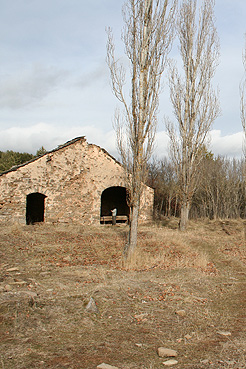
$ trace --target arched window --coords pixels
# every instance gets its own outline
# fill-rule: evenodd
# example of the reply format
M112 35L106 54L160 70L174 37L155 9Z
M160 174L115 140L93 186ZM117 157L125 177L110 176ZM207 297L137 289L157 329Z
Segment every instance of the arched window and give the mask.
M26 224L33 224L37 222L42 222L44 221L44 217L45 201L46 196L40 193L36 192L37 193L32 193L28 195L27 194L26 203Z
M101 223L105 223L105 219L110 219L108 220L110 223L111 219L107 218L102 218L111 216L111 210L115 208L117 209L117 216L116 221L119 222L126 222L126 216L128 220L130 212L130 211L129 207L127 203L127 196L126 187L114 186L115 187L110 187L106 189L102 192L101 199Z

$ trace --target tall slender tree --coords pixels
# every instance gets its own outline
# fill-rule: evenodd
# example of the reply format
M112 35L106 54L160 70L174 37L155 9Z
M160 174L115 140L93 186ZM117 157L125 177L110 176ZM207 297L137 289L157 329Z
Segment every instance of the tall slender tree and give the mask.
M245 44L242 55L242 59L244 70L244 75L242 81L240 85L240 94L241 102L240 100L241 115L241 119L243 130L244 136L243 147L244 159L246 159L246 34L245 37ZM244 173L244 177L246 177L246 173Z
M152 153L157 121L157 114L162 75L166 64L166 59L172 43L174 32L174 18L177 0L127 0L123 8L123 14L125 25L122 37L125 47L125 51L130 63L130 100L125 94L124 89L127 79L126 69L115 58L115 49L111 30L108 28L107 61L111 75L112 89L115 95L123 105L124 113L116 111L115 116L115 126L118 147L126 175L129 198L129 204L131 212L130 219L129 239L125 249L125 256L128 261L132 258L137 244L138 217L139 213L142 184L146 178L148 162Z
M179 184L181 207L181 213L180 230L186 229L192 197L197 184L199 164L203 157L203 149L207 136L212 124L218 115L220 111L218 99L218 95L213 89L211 82L218 62L219 52L219 42L214 21L214 0L203 0L199 13L197 7L197 0L183 0L181 6L177 23L177 30L180 54L183 68L183 75L179 72L177 67L174 63L170 64L169 80L171 101L173 106L175 118L177 123L175 124L168 119L166 124L171 143L170 148L179 180Z
M242 59L244 70L244 75L242 81L240 85L240 103L241 121L243 129L243 150L242 171L242 175L244 184L243 186L244 194L246 190L246 33L245 35L245 43L242 55Z

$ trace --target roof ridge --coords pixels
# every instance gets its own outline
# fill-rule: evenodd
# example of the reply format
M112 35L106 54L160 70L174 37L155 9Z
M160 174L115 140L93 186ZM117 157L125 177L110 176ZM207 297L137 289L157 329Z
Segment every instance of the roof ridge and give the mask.
M14 166L8 170L1 173L0 172L0 176L1 176L7 173L14 171L39 159L44 156L60 150L61 149L75 143L76 142L81 140L86 141L86 140L85 136L80 136L68 141L63 144L57 146L56 148L46 152L24 163Z

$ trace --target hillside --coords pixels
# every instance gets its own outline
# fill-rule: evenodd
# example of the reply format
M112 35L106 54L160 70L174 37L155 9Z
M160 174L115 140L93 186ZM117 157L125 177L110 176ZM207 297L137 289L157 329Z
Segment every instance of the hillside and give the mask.
M93 369L103 362L122 369L151 369L164 368L163 362L169 359L158 357L157 350L160 346L178 351L174 368L181 369L226 368L245 369L246 339L245 331L246 281L246 255L244 225L242 221L216 221L192 222L187 232L181 234L177 229L177 222L174 218L168 222L165 227L153 225L139 227L139 253L129 271L122 267L121 256L127 230L125 225L92 227L39 224L32 226L1 226L0 251L1 270L0 281L0 328L1 344L0 367L4 369L54 368Z

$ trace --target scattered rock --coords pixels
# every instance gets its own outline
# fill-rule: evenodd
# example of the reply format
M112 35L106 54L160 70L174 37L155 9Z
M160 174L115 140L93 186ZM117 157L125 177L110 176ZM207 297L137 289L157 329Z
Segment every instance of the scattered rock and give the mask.
M207 298L199 297L195 297L195 300L198 302L204 303L208 302Z
M226 364L230 366L231 365L235 365L236 363L236 361L234 360L229 360L224 362L226 363Z
M182 297L175 295L171 297L172 300L181 301L182 299Z
M205 359L200 361L202 364L209 364L209 360L208 359Z
M178 316L183 317L186 315L186 311L184 310L179 310L175 312Z
M142 314L138 314L134 315L134 318L137 319L142 320L142 319L147 317L148 315L148 313L140 313Z
M161 357L176 357L177 355L177 351L170 349L162 347L159 347L158 350L158 355Z
M187 334L183 337L187 340L189 340L193 337L191 335Z
M67 256L63 258L63 261L71 262L71 257L69 256Z
M231 332L227 331L217 331L217 335L218 334L225 337L231 336Z
M35 307L36 306L36 302L34 298L32 297L31 296L28 303L30 307Z
M22 282L23 280L19 278L13 278L14 282Z
M19 268L15 267L13 267L6 270L8 272L12 272L19 271Z
M98 313L98 309L95 301L91 296L89 303L86 306L86 310L89 312Z
M99 365L98 364L97 369L119 369L117 367L109 365L110 364L108 364L103 363Z
M5 292L9 292L13 290L13 287L10 285L8 284L4 286L4 290Z
M30 298L34 298L38 296L36 292L30 291L22 291L22 294L24 294L30 297Z
M15 285L19 285L19 286L23 285L27 285L28 282L21 280L17 279L19 280L14 279L16 280L10 284Z
M46 276L50 276L51 274L51 272L49 271L44 271L39 273L41 274L40 275L44 277Z
M168 360L162 363L163 365L168 366L172 366L178 364L178 361L173 359L169 360Z
M142 348L143 346L143 344L141 343L135 343L135 346Z
M134 315L134 318L139 322L143 322L147 321L148 314L146 313L141 313L143 314L138 314Z

